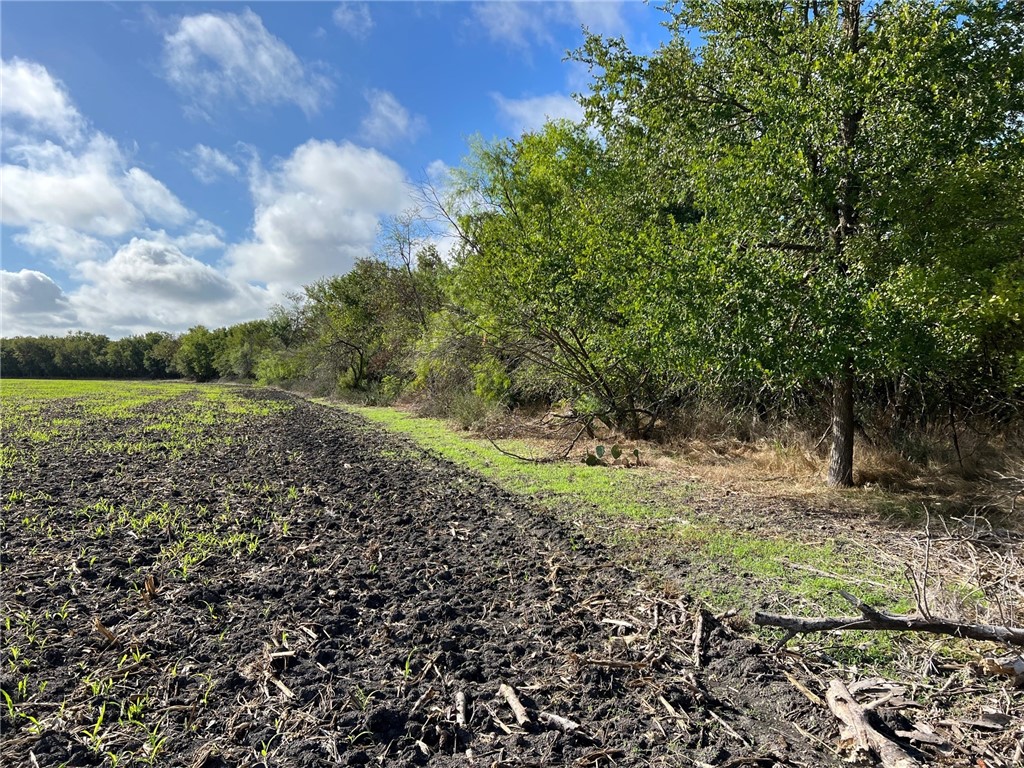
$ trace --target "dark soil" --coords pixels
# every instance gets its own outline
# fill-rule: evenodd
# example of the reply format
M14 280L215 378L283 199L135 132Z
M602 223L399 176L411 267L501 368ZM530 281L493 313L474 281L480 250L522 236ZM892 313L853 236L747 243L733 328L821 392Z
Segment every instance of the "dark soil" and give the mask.
M24 494L4 507L2 551L5 661L0 682L9 702L2 715L4 765L23 766L159 764L191 766L450 765L604 765L825 766L842 764L832 749L838 732L831 714L799 692L790 679L806 679L798 663L768 651L707 615L700 659L694 659L694 625L700 609L684 598L653 592L577 532L459 468L428 456L350 415L262 390L245 398L288 400L289 412L226 420L203 449L176 455L160 444L158 429L146 450L117 453L89 449L99 438L139 433L138 419L105 419L76 412L71 401L46 417L78 418L80 426L33 448L36 459L9 470L3 489ZM515 689L530 717L522 726L498 690L503 682ZM169 525L126 525L162 509L177 515ZM564 731L542 712L579 724Z

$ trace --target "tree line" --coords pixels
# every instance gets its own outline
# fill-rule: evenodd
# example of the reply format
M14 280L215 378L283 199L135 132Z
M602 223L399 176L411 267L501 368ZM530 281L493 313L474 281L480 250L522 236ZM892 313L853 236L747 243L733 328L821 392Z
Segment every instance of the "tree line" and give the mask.
M423 210L388 221L377 254L345 274L314 282L269 318L218 330L195 328L140 360L166 360L165 371L201 379L223 376L355 393L371 403L413 396L436 412L474 415L492 405L563 404L573 416L646 438L689 411L709 404L759 420L799 420L829 433L829 483L852 484L854 433L893 434L968 418L1002 426L1018 423L1024 388L1024 5L994 0L929 2L923 0L763 2L690 1L670 3L664 12L671 39L651 55L636 55L620 40L588 35L573 57L591 68L592 86L581 98L586 120L554 122L514 139L473 143L468 158L428 200L458 238L452 258L441 258L426 236ZM13 342L4 342L4 365L26 365ZM87 346L83 334L63 340Z

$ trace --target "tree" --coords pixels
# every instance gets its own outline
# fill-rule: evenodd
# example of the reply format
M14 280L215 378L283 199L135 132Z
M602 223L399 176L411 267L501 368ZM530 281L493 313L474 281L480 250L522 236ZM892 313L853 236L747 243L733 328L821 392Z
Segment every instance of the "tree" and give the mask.
M238 324L225 330L223 342L219 347L214 363L219 374L224 377L237 377L243 379L254 379L258 360L266 353L280 350L283 346L281 335L281 326L271 319L261 319Z
M384 219L380 227L381 243L379 250L380 261L396 267L403 271L406 279L397 282L396 286L402 293L401 300L415 309L417 318L423 330L427 330L427 317L432 305L436 308L438 296L434 295L423 295L424 289L430 291L431 285L421 285L429 269L437 266L441 263L435 246L429 242L432 232L421 209L414 207Z
M212 331L199 324L182 335L176 352L173 359L174 368L182 375L201 382L213 379L218 374L214 362L224 338L224 331Z
M672 40L650 58L634 56L619 42L591 37L578 55L598 72L587 109L618 153L635 153L647 167L654 201L663 206L684 205L698 211L685 245L718 282L719 295L708 320L717 345L717 365L724 368L730 359L751 361L769 385L824 380L831 389L831 447L827 482L841 486L853 483L854 398L859 382L886 358L890 366L901 365L895 325L939 299L938 285L926 285L920 270L970 277L966 303L977 309L1021 255L1020 168L1024 158L1024 7L1007 2L814 2L740 2L695 0L671 5ZM943 332L914 327L917 337L974 334L975 312L946 317ZM913 311L889 312L902 287L917 283ZM979 197L981 179L1000 179ZM922 364L934 367L943 360L933 355ZM951 242L971 243L967 254Z
M68 333L65 337L53 338L54 352L54 366L61 376L72 378L99 377L107 374L105 355L110 340L103 335L81 332Z
M566 396L596 402L596 416L634 436L648 435L675 388L678 358L666 343L667 303L652 300L661 290L654 262L660 261L673 231L654 219L641 217L630 203L631 169L608 153L582 126L560 121L516 140L478 146L457 177L458 224L464 245L454 277L455 301L471 314L480 332L511 361L529 362L550 377Z
M165 378L179 375L174 366L174 358L177 353L180 342L177 338L166 332L150 332L144 335L148 348L144 355L143 364L146 375L155 378Z
M108 343L104 351L103 360L106 375L121 378L141 377L145 375L145 356L149 346L145 336L128 336Z

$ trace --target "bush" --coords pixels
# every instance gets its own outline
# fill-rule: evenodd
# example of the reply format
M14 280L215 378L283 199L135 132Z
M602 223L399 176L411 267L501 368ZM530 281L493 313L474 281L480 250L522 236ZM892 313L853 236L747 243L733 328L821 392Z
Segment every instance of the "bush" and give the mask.
M388 375L378 382L371 382L367 387L362 399L364 405L373 406L389 406L395 404L405 387L406 382L399 377Z
M488 403L503 403L507 400L511 387L511 379L503 366L497 359L489 357L471 366L474 384L473 393Z
M449 407L449 415L464 429L470 429L482 423L493 413L495 406L482 397L472 392L461 392L455 394L451 399Z
M305 367L301 359L292 353L284 351L266 352L258 358L255 368L255 374L257 383L262 386L273 385L279 385L298 380L305 376Z

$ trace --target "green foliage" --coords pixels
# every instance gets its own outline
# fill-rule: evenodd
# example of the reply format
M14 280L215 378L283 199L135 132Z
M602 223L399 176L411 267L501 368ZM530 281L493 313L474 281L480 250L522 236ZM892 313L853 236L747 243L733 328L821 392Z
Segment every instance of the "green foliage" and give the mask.
M215 356L214 365L220 376L250 380L256 378L257 364L263 355L283 349L282 330L280 324L268 319L240 323L225 330L224 336Z
M78 332L64 336L18 337L1 340L0 355L3 376L11 378L164 378L178 374L170 370L170 363L177 348L177 342L170 334L155 332L112 340L102 335Z
M581 126L563 122L546 125L540 132L490 146L478 143L458 178L459 223L466 244L452 282L454 300L471 314L473 321L512 369L526 362L552 375L561 396L587 395L596 399L611 420L634 435L648 430L679 374L669 347L665 345L663 306L651 301L659 279L653 267L665 250L671 231L639 218L629 199L634 184L630 172Z
M426 326L424 318L439 309L442 296L439 286L441 268L428 257L420 261L427 267L394 266L382 260L360 259L349 273L319 281L305 288L304 300L298 312L305 339L304 346L311 378L344 382L346 388L363 392L372 386L377 390L385 377L404 380L412 377L412 353Z
M473 392L476 396L489 403L501 403L506 399L511 388L511 380L504 366L491 356L471 366L474 384Z
M462 313L449 309L434 313L428 320L428 327L417 343L414 352L414 376L409 390L424 401L425 409L437 415L449 414L453 399L459 394L472 390L474 386L470 368L479 364L486 358L488 351L484 335L469 323Z
M378 382L371 383L367 388L362 398L365 405L372 406L390 406L399 398L406 384L405 380L396 376L386 375Z
M676 348L690 351L681 364L697 385L759 397L818 391L848 375L857 375L862 396L880 388L918 390L924 404L1012 396L1024 341L1020 310L1024 200L1024 9L1004 2L891 2L867 8L860 2L814 5L693 1L669 6L672 39L650 57L635 56L619 41L591 37L576 55L595 71L594 91L584 99L588 116L606 136L608 150L640 178L646 216L663 219L676 230L660 264L669 278L652 303L677 308L677 319L665 327Z
M266 351L260 355L256 363L254 374L257 383L264 386L286 384L302 378L305 373L305 365L301 358L293 352L285 351Z
M174 367L181 375L201 382L213 379L218 374L215 362L223 346L225 335L223 330L212 332L201 324L192 328L182 336L173 360Z

